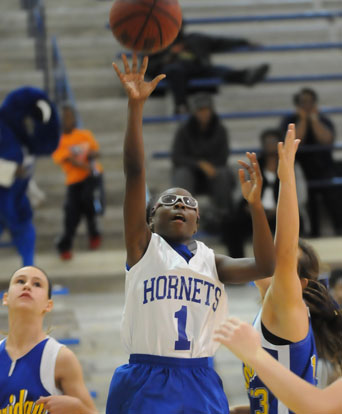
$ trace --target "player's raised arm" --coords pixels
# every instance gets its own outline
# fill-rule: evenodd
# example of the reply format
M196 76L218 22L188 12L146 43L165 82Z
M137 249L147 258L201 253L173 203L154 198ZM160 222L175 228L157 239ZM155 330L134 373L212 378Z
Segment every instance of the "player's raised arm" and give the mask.
M308 332L308 321L306 307L303 300L302 282L297 273L298 253L299 225L299 216L294 167L295 156L299 143L296 137L294 124L290 124L286 136L284 143L279 143L278 150L279 157L278 172L280 183L277 210L277 221L275 241L276 255L276 267L274 277L271 282L270 288L266 294L263 311L263 321L273 330L272 321L276 318L278 329L275 334L293 341L302 340ZM296 330L293 329L293 323L296 323Z
M281 364L261 347L260 337L257 331L250 325L235 318L230 318L225 321L215 333L214 339L224 345L239 358L255 370L257 374L263 382L279 400L281 400L290 410L299 414L340 414L342 411L342 380L339 379L323 390L319 389L296 375Z
M160 75L150 82L145 82L144 77L148 63L148 58L144 57L143 61L139 69L137 57L134 53L131 68L125 55L122 56L124 67L124 72L120 71L117 65L113 62L113 66L128 96L128 112L126 133L124 143L124 169L126 180L126 184L124 206L124 216L125 238L127 254L127 265L132 266L140 260L146 249L150 239L151 234L146 222L146 201L144 153L144 149L142 129L143 107L146 100L155 88L159 81L165 77L165 75Z
M275 252L273 239L261 200L262 180L262 176L258 162L255 153L247 153L250 164L240 161L239 162L244 169L239 169L239 175L242 192L244 197L248 203L251 213L253 228L253 246L255 258L247 258L235 259L221 255L216 255L216 264L218 273L221 281L225 283L243 283L273 275L275 263ZM249 175L249 179L246 178L246 170Z

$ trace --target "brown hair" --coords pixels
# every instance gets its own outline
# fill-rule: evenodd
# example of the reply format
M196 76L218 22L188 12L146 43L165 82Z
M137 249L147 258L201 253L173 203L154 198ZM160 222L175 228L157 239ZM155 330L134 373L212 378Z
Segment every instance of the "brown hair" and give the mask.
M310 311L311 322L315 338L318 356L339 365L342 370L342 312L331 296L324 284L318 281L320 266L318 257L312 246L300 239L299 246L302 252L298 260L298 272L299 278L308 278L308 284L303 291L303 298Z

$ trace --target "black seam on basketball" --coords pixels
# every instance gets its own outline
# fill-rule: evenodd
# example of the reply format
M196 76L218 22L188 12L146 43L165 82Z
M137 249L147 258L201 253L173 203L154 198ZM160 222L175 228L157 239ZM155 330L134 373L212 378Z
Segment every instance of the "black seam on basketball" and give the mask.
M162 30L161 25L157 17L153 15L152 14L152 18L155 22L159 33L160 46L164 45L163 44L163 34Z
M155 11L160 13L167 17L177 28L179 27L179 23L178 20L173 17L169 12L165 10L161 7L157 5L154 6ZM141 4L146 6L149 4L147 4L142 1Z
M136 45L139 40L140 37L143 33L149 20L152 15L153 10L157 1L158 0L154 0L147 15L146 16L144 23L143 23L139 32L137 36L136 37L135 41L133 43L133 47Z
M114 24L111 28L113 30L119 27L120 25L133 18L138 17L142 15L142 16L146 16L146 13L142 11L140 11L138 12L132 13L121 19Z

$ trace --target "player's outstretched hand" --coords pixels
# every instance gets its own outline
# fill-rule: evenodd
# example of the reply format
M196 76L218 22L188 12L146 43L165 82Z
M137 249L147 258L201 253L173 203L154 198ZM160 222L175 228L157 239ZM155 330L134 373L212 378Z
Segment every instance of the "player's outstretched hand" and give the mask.
M240 320L237 318L232 317L226 319L214 333L214 340L225 346L241 360L248 363L254 359L259 349L261 349L261 340L257 331L249 324Z
M294 167L295 157L300 141L300 140L296 138L295 124L289 124L284 143L282 142L278 142L278 154L279 158L278 167L278 177L281 182L285 182L288 178L294 174Z
M244 168L239 170L239 176L241 188L243 196L249 204L252 204L261 202L262 181L263 181L258 161L254 152L252 153L247 152L246 155L250 162L250 165L240 159L238 162ZM246 172L248 173L249 179L246 178Z
M138 68L138 61L137 56L134 52L132 60L132 66L129 65L127 58L125 54L122 55L122 59L124 66L124 72L121 72L116 63L111 63L118 76L122 84L125 89L130 100L141 101L145 101L150 95L158 84L160 80L164 79L166 75L163 74L159 75L149 82L146 82L144 79L148 64L148 57L146 56L144 57L139 70Z
M44 404L44 408L51 414L66 414L64 413L73 414L95 414L95 410L94 412L83 405L79 399L75 397L71 396L63 395L56 395L52 396L42 397L38 400L37 400L36 404Z

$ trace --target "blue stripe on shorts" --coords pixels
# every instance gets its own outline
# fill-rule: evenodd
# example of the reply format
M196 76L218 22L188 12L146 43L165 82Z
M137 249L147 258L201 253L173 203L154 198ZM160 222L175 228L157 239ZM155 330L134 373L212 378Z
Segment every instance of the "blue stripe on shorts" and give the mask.
M128 364L118 367L115 372L111 381L107 403L106 414L113 414L229 414L229 409L227 399L223 389L221 380L212 367L212 358L176 358L139 354L131 354Z

